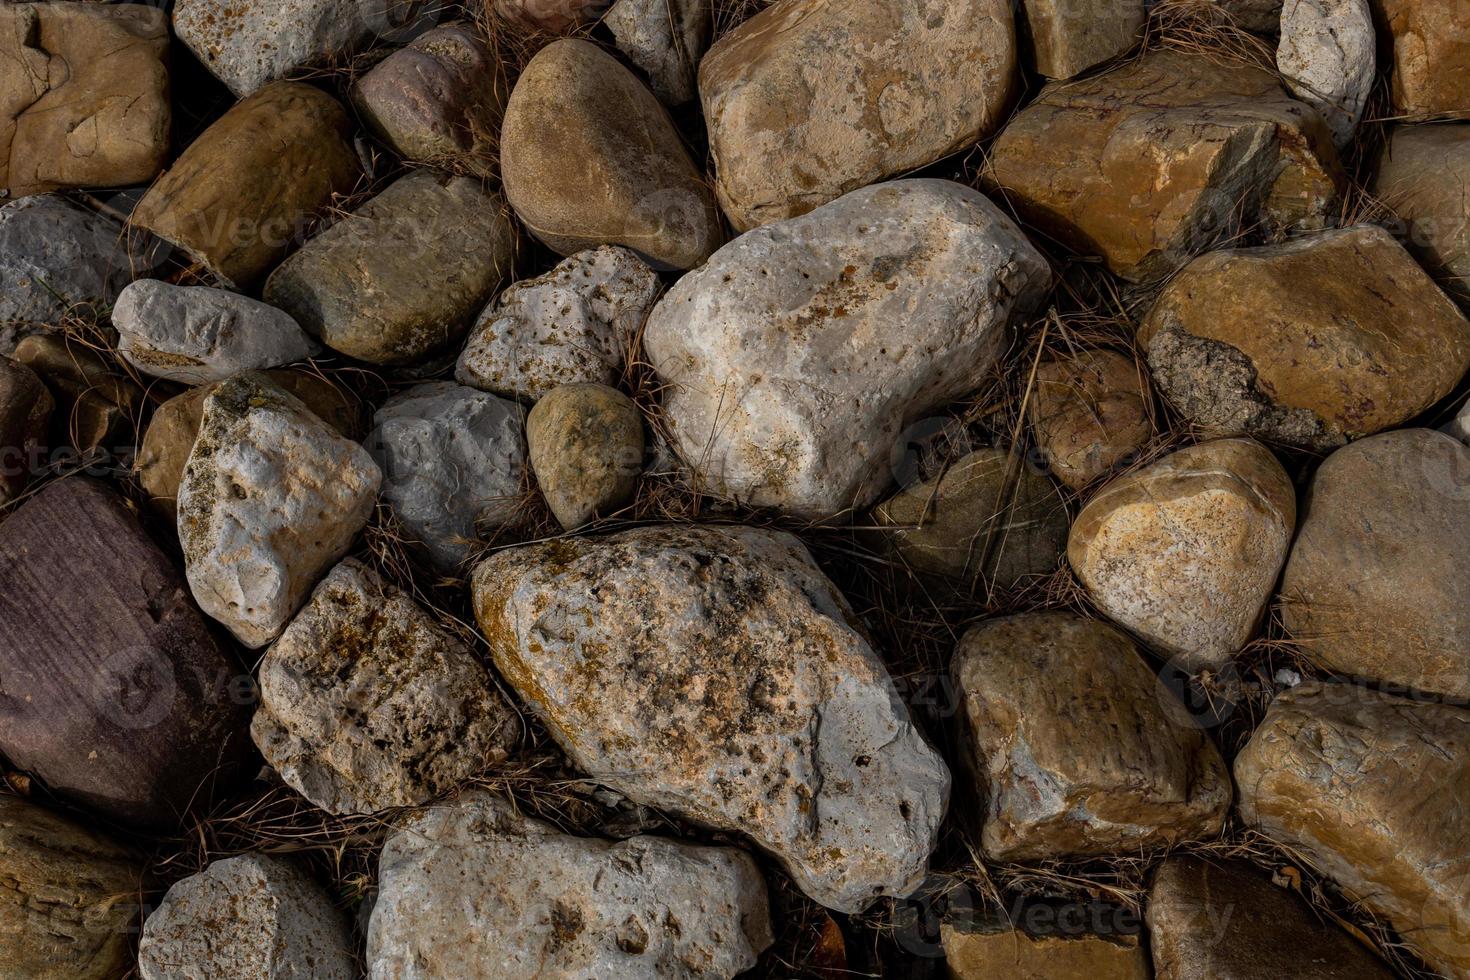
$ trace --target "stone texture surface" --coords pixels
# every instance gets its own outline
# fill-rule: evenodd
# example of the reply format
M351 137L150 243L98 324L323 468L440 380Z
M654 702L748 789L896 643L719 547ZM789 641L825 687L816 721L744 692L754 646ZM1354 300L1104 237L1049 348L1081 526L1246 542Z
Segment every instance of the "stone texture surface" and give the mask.
M1440 0L1370 0L1381 37L1388 38L1392 48L1391 88L1394 109L1401 115L1418 116L1462 115L1470 105L1470 21L1459 3Z
M879 657L854 627L851 609L796 539L783 533L742 527L656 526L600 538L568 538L502 551L478 566L473 583L475 614L501 673L584 773L632 799L714 828L741 831L780 860L806 895L836 910L855 911L881 895L908 895L920 884L944 814L950 783L948 769L914 726Z
M963 185L924 178L863 188L807 215L750 232L721 249L704 267L682 278L658 303L648 321L643 340L652 366L670 386L664 405L673 447L708 491L815 519L873 503L890 482L890 456L903 425L979 387L1008 341L1010 320L1038 304L1050 281L1049 266L1015 225L981 194Z
M526 227L552 250L567 256L596 245L615 244L629 247L661 269L689 269L704 261L724 241L717 205L666 110L640 81L613 57L584 39L563 39L542 48L520 74L509 100L501 133L501 164L506 196ZM577 161L577 179L568 179L568 161Z
M227 785L246 761L246 713L237 681L245 672L230 650L217 640L192 602L173 561L147 536L124 500L104 483L79 475L51 483L5 519L0 537L0 748L11 763L40 777L56 793L117 820L171 832L189 805L210 803L211 784Z
M1470 125L1456 124L1397 126L1391 132L1381 152L1371 191L1404 221L1403 243L1423 262L1443 288L1462 300L1470 300Z
M286 860L256 852L213 862L203 871L175 883L145 922L139 948L138 967L143 980L193 980L206 977L259 978L263 980L351 980L357 976L352 940L344 917L333 907L333 898L302 871Z
M771 6L720 38L700 63L699 88L708 129L720 204L737 231L797 216L873 182L922 167L987 137L1002 122L1019 81L1012 5L1006 0L963 0L942 4L858 0L838 6L822 0L790 0Z
M374 416L374 429L365 443L384 473L383 495L410 534L423 545L440 568L451 571L470 554L478 538L477 528L495 528L513 521L520 513L526 473L525 424L522 407L486 393L449 382L429 382L410 389L386 402Z
M1212 252L1193 261L1166 286L1138 334L1156 384L1181 413L1197 424L1214 432L1253 435L1269 442L1324 449L1404 423L1450 393L1470 366L1470 323L1387 231L1377 225L1361 225L1298 238L1282 245Z
M1113 351L1098 350L1055 355L1039 363L1027 412L1040 456L1056 478L1071 489L1080 489L1124 463L1147 444L1154 434L1147 374L1133 358Z
M1051 79L1067 79L1129 51L1141 40L1146 21L1145 0L1024 0L1024 9L1036 70Z
M1401 698L1360 687L1310 682L1279 696L1234 765L1242 820L1305 857L1369 909L1386 920L1431 968L1448 977L1470 977L1470 735L1470 709Z
M79 313L109 304L132 277L121 225L58 196L37 196L0 206L0 355L10 354L32 326L58 321L68 309L76 308Z
M941 939L949 979L954 980L1146 980L1151 980L1148 958L1136 935L1103 936L1086 933L1075 935L1033 935L1022 929L996 928L969 929L946 923L941 926Z
M1277 65L1294 96L1318 110L1332 130L1335 144L1340 149L1350 145L1374 82L1376 67L1376 37L1368 0L1285 0L1280 21L1281 32L1276 55Z
M1082 254L1100 255L1115 274L1138 281L1163 277L1185 263L1191 255L1229 238L1259 215L1270 226L1284 228L1320 227L1335 201L1342 176L1328 127L1315 110L1287 96L1274 73L1243 63L1162 48L1113 70L1081 81L1050 85L1009 123L993 145L987 177L1030 224Z
M752 858L736 848L699 846L647 835L616 842L567 835L549 824L519 815L499 797L472 792L453 805L436 808L414 818L388 840L379 859L380 893L367 931L369 975L380 980L407 980L412 977L493 977L499 980L578 980L582 977L728 979L754 966L759 953L772 943L766 886Z
M32 470L42 461L54 400L36 373L24 365L7 357L0 356L0 507L16 498L28 483Z
M614 388L589 383L556 388L539 401L528 416L526 430L529 458L537 483L559 523L569 531L581 526L596 516L609 514L632 498L644 461L643 416L632 400Z
M612 33L619 50L648 75L652 91L665 105L676 106L689 102L697 96L696 69L708 46L712 25L712 6L700 0L620 0L609 9L601 21Z
M479 317L457 362L455 376L458 382L508 397L534 401L557 386L588 383L614 385L659 292L659 277L631 250L615 246L605 246L577 253L541 276L510 285Z
M81 340L63 332L47 332L25 337L15 348L14 359L36 373L46 385L56 405L52 414L51 439L53 446L72 447L85 457L94 458L97 450L125 456L131 449L134 440L131 425L142 405L144 393L124 372Z
M344 438L297 399L255 373L225 381L206 398L199 435L188 460L178 492L178 528L190 587L202 610L226 625L245 646L258 648L274 640L308 596L320 575L345 554L355 536L371 515L383 475L363 447Z
M1295 529L1296 498L1290 479L1270 451L1249 439L1223 439L1181 449L1151 465L1113 480L1092 498L1073 524L1067 552L1072 568L1100 610L1188 670L1220 667L1249 641L1272 594Z
M578 27L595 22L608 6L609 0L493 0L494 11L515 26L528 31L543 31L560 34L569 32Z
M109 187L145 183L159 172L169 147L171 119L167 63L168 18L162 9L142 4L105 4L59 2L0 5L0 185L13 198L52 190L82 187Z
M499 193L485 189L478 178L454 177L420 168L400 178L353 213L311 240L273 272L264 287L264 299L291 314L306 330L337 351L379 365L410 365L459 343L469 328L473 317L510 273L517 236Z

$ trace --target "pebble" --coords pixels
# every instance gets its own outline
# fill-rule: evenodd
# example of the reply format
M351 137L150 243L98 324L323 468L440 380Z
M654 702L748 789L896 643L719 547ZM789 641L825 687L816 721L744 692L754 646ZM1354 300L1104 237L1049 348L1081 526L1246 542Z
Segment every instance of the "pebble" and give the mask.
M632 400L615 389L601 385L587 384L559 387L542 398L529 413L526 430L530 462L538 484L553 513L564 529L572 531L598 516L607 516L633 497L644 462L643 416Z

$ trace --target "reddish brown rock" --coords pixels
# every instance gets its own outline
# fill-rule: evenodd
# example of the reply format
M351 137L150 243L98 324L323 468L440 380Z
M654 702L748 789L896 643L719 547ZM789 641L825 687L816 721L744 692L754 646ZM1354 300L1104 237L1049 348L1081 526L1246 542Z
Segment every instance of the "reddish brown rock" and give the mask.
M1370 0L1381 39L1387 37L1392 47L1392 93L1394 109L1400 114L1410 116L1438 116L1454 114L1461 118L1470 107L1470 18L1461 0Z
M24 365L8 358L0 357L0 506L9 503L24 489L33 468L38 464L54 402L49 392L36 374Z
M1028 411L1037 446L1054 476L1072 489L1080 489L1113 469L1143 447L1154 434L1146 372L1132 357L1101 349L1060 356L1042 362L1037 368L1034 388Z
M80 340L58 332L46 332L25 338L15 348L14 359L34 371L46 385L56 403L51 418L51 441L53 446L70 446L84 456L100 451L125 455L132 445L131 421L140 409L144 393L129 377Z

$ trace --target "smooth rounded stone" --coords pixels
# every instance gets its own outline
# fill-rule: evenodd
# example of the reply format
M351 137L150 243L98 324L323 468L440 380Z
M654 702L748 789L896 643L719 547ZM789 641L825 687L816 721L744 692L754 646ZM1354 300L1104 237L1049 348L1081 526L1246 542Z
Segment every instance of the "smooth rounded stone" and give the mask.
M567 257L592 246L611 244L627 246L660 269L687 269L701 264L725 239L714 197L663 106L632 73L599 47L580 39L562 39L542 48L520 74L508 103L500 139L502 172L506 197L529 230L552 250ZM577 177L569 180L568 161L576 161Z
M394 51L356 81L352 90L352 100L366 126L402 158L463 170L482 177L493 177L496 171L496 142L509 87L494 56L469 23L451 23L429 30L404 47Z
M510 273L517 237L500 195L485 189L479 178L455 177L425 169L410 172L354 212L311 240L276 269L265 283L263 299L292 315L309 333L340 353L378 365L409 365L441 352L462 340L475 314Z
M161 169L169 147L171 120L167 60L169 19L162 9L145 4L57 3L7 3L0 7L0 118L0 187L14 198L47 191L85 187L115 187L149 182Z
M1081 489L1128 461L1145 447L1154 434L1146 371L1132 358L1113 351L1098 350L1052 356L1038 365L1027 413L1040 455L1054 477L1071 489Z
M1130 50L1141 40L1146 22L1145 0L1023 0L1036 70L1050 79L1068 79Z
M1446 434L1424 429L1406 429L1371 437L1335 452L1318 468L1306 496L1301 527L1282 580L1282 617L1296 644L1318 666L1378 682L1470 699L1470 557L1462 545L1470 531L1470 450Z
M712 26L711 5L701 0L618 0L602 18L602 22L612 33L619 51L649 76L651 90L665 105L678 106L693 100L698 95L696 71L709 43Z
M259 978L263 980L348 980L357 977L352 940L344 917L335 909L331 895L288 861L256 852L213 862L201 872L175 883L144 924L137 959L142 980L197 980L208 977Z
M0 794L0 877L6 887L0 890L0 935L5 935L4 975L25 980L113 980L127 972L132 963L131 941L145 882L141 857L128 849L38 805L7 794Z
M458 382L508 397L534 401L558 386L589 383L614 385L660 290L658 276L631 250L616 246L604 246L575 254L544 275L510 285L479 317L458 360L454 376Z
M341 436L297 399L257 374L245 374L221 383L205 400L200 432L186 465L177 498L178 526L190 588L203 611L225 625L245 646L258 649L277 637L306 599L320 576L343 556L372 513L384 475L362 446Z
M132 277L123 227L112 219L83 208L60 196L43 194L0 206L0 355L10 355L32 326L57 322L69 309L81 314L108 306Z
M1050 267L1017 227L980 192L945 180L916 178L861 189L806 215L745 234L717 252L704 267L681 278L654 308L642 338L651 364L669 386L664 407L673 447L707 491L817 520L873 503L889 485L892 453L904 424L980 388L1009 340L1011 319L1037 307L1050 285Z
M1193 261L1166 285L1138 334L1156 384L1180 413L1207 430L1322 450L1404 423L1449 394L1470 367L1470 322L1387 231L1373 224L1304 236L1281 245L1212 252Z
M1012 453L992 448L978 450L957 461L940 477L904 489L875 508L872 516L886 543L906 567L925 575L937 576L961 587L976 584L1004 590L1056 571L1067 541L1069 522L1066 505L1054 484Z
M40 460L54 404L52 396L35 372L19 362L0 356L0 506L10 503L20 494L28 482L32 471Z
M131 452L134 441L132 425L142 407L144 392L132 379L83 340L57 330L27 336L15 346L14 360L30 369L42 379L55 402L51 425L53 446L73 446L83 457L94 458L99 451L124 457Z
M1401 116L1434 116L1451 115L1461 119L1470 102L1470 34L1464 10L1459 3L1442 0L1371 0L1376 19L1392 46L1391 92L1394 110Z
M727 980L754 966L759 954L773 942L766 887L754 860L737 848L700 846L654 836L637 836L617 842L569 835L549 824L520 815L498 796L472 791L453 804L436 807L410 819L386 841L379 862L379 893L367 931L367 968L371 980L407 980L420 977L492 977L498 980L577 980L594 977Z
M1470 853L1470 709L1400 698L1358 686L1309 682L1279 696L1234 764L1241 817L1246 824L1304 857L1375 915L1383 918L1432 969L1448 977L1470 977L1470 893L1466 855Z
M1376 67L1376 37L1368 0L1286 0L1282 10L1276 61L1290 91L1303 102L1317 109L1332 131L1336 146L1341 150L1350 145L1374 82Z
M941 924L940 934L949 980L1130 980L1152 980L1148 957L1136 934L1101 934L1056 930L1037 935L1025 929L1001 925L973 928L946 922Z
M124 288L112 311L112 321L119 334L118 353L142 373L191 385L219 381L245 371L282 366L314 356L320 349L289 315L267 304L232 292L201 286L180 286L145 278Z
M1067 555L1073 569L1099 610L1190 671L1223 667L1249 641L1273 593L1295 528L1296 500L1291 480L1270 451L1250 439L1222 439L1182 449L1151 465L1113 480L1092 498L1072 526Z
M1454 124L1400 126L1393 128L1380 154L1371 192L1404 222L1402 241L1434 273L1440 286L1462 301L1470 301L1470 125Z
M1030 225L1081 254L1101 256L1113 272L1133 282L1161 278L1260 218L1270 227L1293 230L1323 227L1337 200L1343 177L1328 127L1315 109L1288 97L1275 74L1249 64L1162 47L1111 71L1082 80L1046 85L1036 100L1014 116L993 145L984 179Z
M609 0L493 0L493 8L497 14L523 30L538 31L560 34L568 33L578 27L595 22L607 7Z
M173 830L191 804L208 805L212 784L224 786L241 771L247 755L245 698L250 676L212 632L191 600L174 562L149 538L126 501L105 483L76 474L51 483L11 514L0 527L0 751L13 765L39 777L59 795L112 818L150 829Z
M1276 980L1286 975L1298 980L1388 980L1395 975L1360 942L1325 921L1307 903L1284 888L1276 887L1261 871L1243 861L1214 862L1194 856L1169 857L1156 871L1148 897L1147 918L1156 980Z
M449 382L430 382L413 387L389 400L376 412L366 446L384 473L383 496L405 527L443 570L453 570L470 555L479 539L479 528L492 529L515 521L521 512L527 467L524 410L514 402Z
M334 194L350 194L361 173L352 142L352 126L344 109L331 96L305 83L283 82L269 85L234 105L190 145L138 203L130 222L179 247L228 287L249 291L291 250L301 244L318 213L332 203Z
M947 806L950 773L913 723L879 656L855 629L853 612L797 539L785 533L745 527L654 526L602 538L564 538L501 551L479 565L472 580L476 617L502 675L586 776L638 802L715 829L742 832L779 860L805 894L829 908L854 912L881 896L907 896L920 885Z
M596 517L609 515L633 496L644 462L643 416L634 402L621 392L602 385L588 384L559 387L542 398L529 413L526 425L529 460L539 486L559 524L571 531Z

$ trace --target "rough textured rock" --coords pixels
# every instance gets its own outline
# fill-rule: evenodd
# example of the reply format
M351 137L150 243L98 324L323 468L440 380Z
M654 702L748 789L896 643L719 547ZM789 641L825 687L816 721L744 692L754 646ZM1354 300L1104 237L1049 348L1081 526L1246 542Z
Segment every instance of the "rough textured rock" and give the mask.
M1182 414L1206 429L1321 450L1404 423L1450 393L1470 366L1470 323L1387 231L1376 225L1362 225L1299 238L1282 245L1212 252L1195 260L1167 284L1139 333L1155 383Z
M1376 37L1368 0L1286 0L1281 15L1281 33L1276 55L1277 65L1295 96L1319 111L1332 131L1338 149L1350 145L1374 81L1376 66Z
M81 340L60 332L47 332L26 337L15 348L14 359L30 369L42 379L57 406L52 414L51 440L54 447L71 447L88 459L111 453L126 456L131 450L134 439L130 425L141 407L145 394L129 377Z
M1441 286L1462 300L1470 300L1470 126L1459 124L1403 126L1394 128L1379 157L1377 174L1370 190L1404 221L1402 241L1434 273Z
M544 47L521 72L509 100L501 133L501 164L506 196L525 225L552 250L566 256L596 245L617 244L631 248L659 268L688 269L704 261L724 241L717 205L667 113L650 91L613 57L585 40L563 39ZM578 179L568 180L567 164L577 160Z
M1315 110L1286 96L1275 74L1248 64L1161 48L1105 74L1044 88L1038 98L1014 117L992 146L988 177L1028 222L1080 253L1101 256L1116 274L1135 281L1164 277L1197 253L1236 235L1241 220L1250 225L1259 215L1272 227L1320 227L1335 201L1342 175L1327 126Z
M608 385L615 383L659 292L658 276L633 252L622 247L606 246L575 254L544 275L512 284L479 317L458 360L454 377L461 383L509 397L532 401L561 385L592 383Z
M654 370L671 386L664 405L674 448L709 490L754 504L817 519L872 503L888 485L890 455L903 425L979 387L1008 341L1010 319L1036 306L1049 284L1049 267L1016 226L979 192L948 181L921 178L863 188L810 214L748 233L720 250L704 267L682 278L654 308L643 339Z
M208 805L211 784L227 785L246 758L245 711L239 680L249 676L229 650L214 637L189 595L172 560L149 538L124 500L105 484L79 474L50 484L5 519L0 537L0 748L11 763L40 777L54 792L115 819L150 828L172 831L190 804Z
M229 291L200 286L175 286L159 280L141 279L125 287L114 306L111 319L119 334L118 352L143 374L191 384L219 381L245 371L282 366L311 357L320 350L289 315L272 306Z
M737 231L796 216L876 181L922 167L987 137L1003 120L1019 78L1012 6L1007 0L967 0L939 5L863 0L837 5L821 0L790 0L771 6L720 38L699 65L699 87L710 138L720 204Z
M7 885L0 893L0 931L5 937L5 970L8 976L30 980L113 980L131 967L130 933L135 923L144 882L141 858L126 848L41 807L8 794L0 796L0 877Z
M472 792L453 805L436 808L416 817L386 841L379 863L380 892L368 929L368 970L378 980L407 980L412 977L493 977L499 980L576 980L587 977L728 979L754 966L759 953L772 943L766 887L753 860L736 848L699 846L647 835L616 842L570 836L543 822L518 815L498 797Z
M303 240L318 212L331 203L335 194L349 194L358 179L359 167L351 140L351 125L344 109L325 92L304 83L283 82L268 86L237 103L193 142L151 188L132 213L131 223L180 247L228 287L251 290L280 259Z
M1400 698L1361 687L1311 682L1280 695L1234 764L1243 821L1302 855L1388 923L1435 970L1450 978L1470 976L1470 787L1470 709Z
M1154 432L1146 372L1130 357L1112 351L1100 350L1053 356L1038 365L1027 413L1041 458L1055 477L1070 488L1080 489L1127 461L1147 444Z
M1319 467L1305 499L1302 523L1282 580L1282 616L1294 639L1313 661L1328 669L1381 682L1465 698L1470 697L1470 557L1461 545L1470 529L1470 450L1448 435L1425 429L1407 429L1374 436L1335 452Z
M510 273L517 235L498 193L484 189L480 179L450 176L425 169L410 171L349 216L317 236L279 266L265 283L264 299L291 314L308 331L339 352L378 365L408 365L449 348L463 339L475 314Z
M0 506L11 503L25 487L33 470L41 462L54 400L35 372L19 362L0 356Z
M805 893L831 908L853 912L881 895L908 895L920 884L944 814L950 781L946 767L913 724L881 660L854 627L851 609L794 537L754 528L662 526L637 529L608 537L560 539L499 552L479 566L472 581L476 616L502 674L584 773L639 803L663 809L713 828L742 831L781 861Z
M1401 115L1418 116L1461 115L1470 105L1470 36L1464 11L1458 3L1447 3L1442 0L1371 0L1380 35L1392 41L1391 89L1394 109Z
M1224 16L1224 22L1258 34L1268 35L1277 33L1284 0L1202 0L1207 4L1217 8ZM1153 6L1163 8L1176 4L1187 6L1199 5L1201 0L1156 0Z
M1189 670L1220 667L1249 641L1274 590L1295 527L1296 493L1285 471L1269 450L1249 439L1224 439L1182 449L1149 466L1113 480L1091 499L1072 526L1067 558L1099 609Z
M601 20L612 33L619 50L648 75L653 93L666 104L674 107L690 101L697 96L696 70L709 42L712 24L711 5L700 0L618 0Z
M595 22L607 7L609 0L493 0L495 12L523 30L566 33L578 27Z
M610 514L632 497L644 463L643 415L630 398L615 389L601 385L589 384L557 388L539 401L527 417L526 435L530 462L538 484L559 524L571 531L597 516Z
M1037 71L1051 79L1067 79L1128 51L1141 39L1146 21L1145 0L1024 0L1025 14Z
M1148 957L1135 934L1104 935L1056 931L1038 936L1024 929L1003 926L970 928L945 922L940 928L948 976L954 980L1151 980Z
M169 146L171 117L167 66L168 20L163 10L149 5L60 2L0 5L0 186L13 198L51 190L146 183L160 171Z
M132 276L121 225L58 196L38 196L0 206L0 355L12 353L28 327L57 321L69 309L76 308L79 313L110 304Z
M1169 858L1158 868L1148 897L1147 914L1156 980L1274 980L1287 975L1300 980L1388 980L1394 975L1364 945L1329 923L1302 899L1273 884L1262 872L1247 863L1234 861L1215 863L1191 855Z
M1229 771L1213 743L1187 717L1126 636L1111 626L1060 611L991 619L966 633L955 654L952 670L966 731L966 763L975 773L982 809L974 822L985 856L1000 863L1131 853L1219 835L1232 798Z
M202 610L226 625L244 645L257 649L275 638L303 603L320 575L343 556L372 511L383 475L362 447L344 438L299 401L258 374L246 374L222 383L205 400L200 432L187 463L178 493L178 527L190 587Z
M283 859L254 853L213 862L203 871L174 884L144 924L137 962L143 980L192 980L204 977L249 977L264 980L351 980L358 975L354 962L353 943L344 918L333 906L333 898L307 875Z

